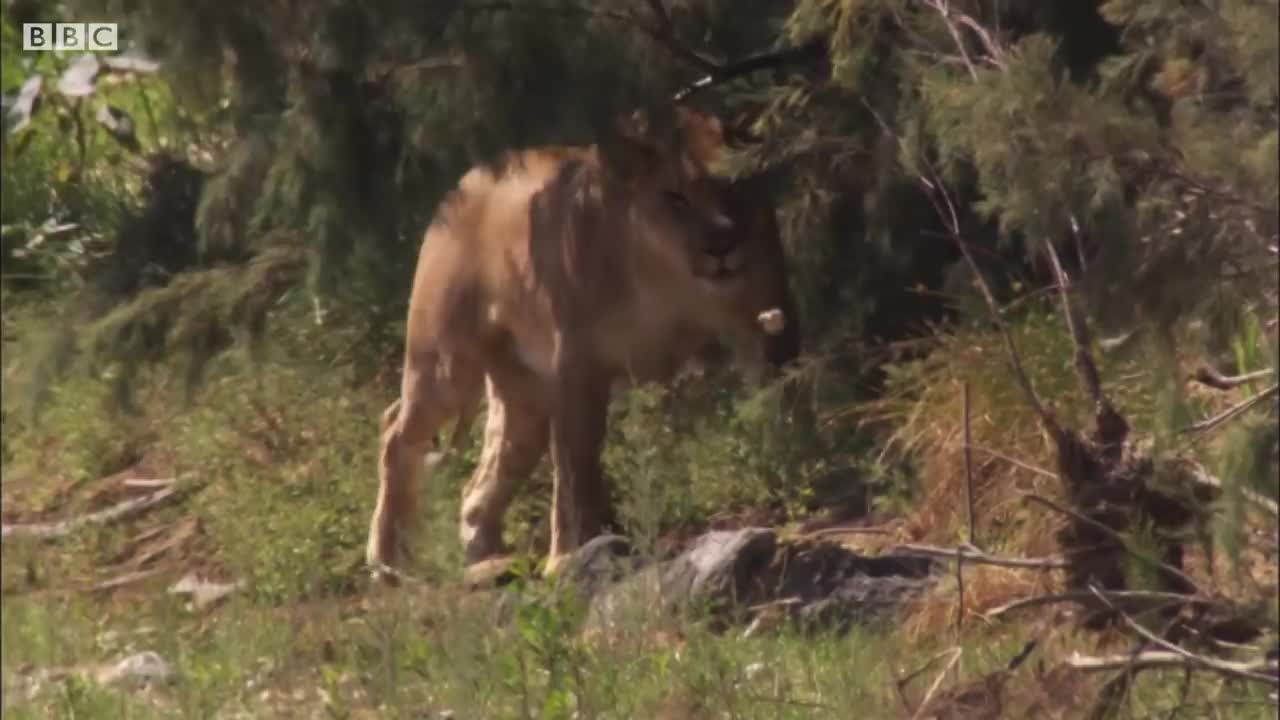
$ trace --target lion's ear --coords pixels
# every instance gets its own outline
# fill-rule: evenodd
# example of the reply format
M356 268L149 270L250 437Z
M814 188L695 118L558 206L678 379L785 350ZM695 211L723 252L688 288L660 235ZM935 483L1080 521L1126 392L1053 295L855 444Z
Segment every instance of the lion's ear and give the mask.
M691 169L695 175L706 174L722 157L726 147L723 126L717 117L680 107L677 111L677 122L680 132L684 153L692 165Z
M641 109L615 119L602 136L599 145L603 162L616 175L629 179L645 177L655 172L661 157L662 148L653 131L653 122L650 114Z

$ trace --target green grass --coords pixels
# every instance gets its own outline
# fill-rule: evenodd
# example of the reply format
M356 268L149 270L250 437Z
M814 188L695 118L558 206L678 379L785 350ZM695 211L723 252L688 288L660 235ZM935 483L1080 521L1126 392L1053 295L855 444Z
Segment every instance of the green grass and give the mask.
M286 352L282 342L253 369L224 356L191 406L174 400L182 391L161 369L151 373L134 416L109 411L107 384L80 377L58 384L38 420L29 420L5 393L5 513L69 515L89 508L102 476L141 461L151 472L195 476L199 488L188 498L117 526L92 529L55 543L4 541L2 620L5 718L430 717L449 709L456 718L784 718L907 717L942 669L935 663L898 691L898 681L953 645L964 650L939 692L971 684L1004 666L1036 631L1031 616L992 626L971 622L958 637L950 628L909 637L899 622L858 629L847 635L804 635L791 627L745 639L738 628L718 635L697 617L656 618L642 602L605 634L579 635L580 608L559 602L539 580L518 580L508 622L500 623L495 593L462 591L455 517L461 484L475 463L476 446L423 475L423 526L412 574L429 582L390 591L370 586L361 558L375 487L376 421L391 394L381 386L354 386L318 353ZM782 424L761 409L771 395L750 396L719 378L673 390L641 388L618 401L605 463L616 481L623 521L642 549L653 549L664 534L760 507L782 522L803 515L819 479L841 465L875 471L865 436L843 438ZM1142 673L1119 717L1164 717L1178 704L1216 705L1194 717L1271 717L1274 710L1256 688L1226 686L1216 677L1195 675L1184 699L1180 672ZM1046 641L1007 684L1003 717L1035 716L1040 701L1064 717L1076 717L1103 677L1061 679L1052 672L1072 650L1091 651L1088 638L1065 634ZM26 696L34 675L54 669L89 670L142 650L155 650L178 671L173 681L148 688L105 687L75 672ZM107 596L87 587L132 567L140 536L195 519L194 538L154 561L168 573ZM164 589L189 569L248 581L248 588L214 609L193 611ZM509 531L517 547L535 552L545 539L546 468L513 510ZM975 383L975 405L995 404L995 418L1019 419L994 370ZM972 336L947 350L953 362L983 365ZM1030 363L1039 386L1048 388L1055 368L1037 351ZM1019 328L1028 341L1059 330L1039 320ZM934 363L920 366L950 384L956 367ZM950 398L945 387L919 385L922 397Z

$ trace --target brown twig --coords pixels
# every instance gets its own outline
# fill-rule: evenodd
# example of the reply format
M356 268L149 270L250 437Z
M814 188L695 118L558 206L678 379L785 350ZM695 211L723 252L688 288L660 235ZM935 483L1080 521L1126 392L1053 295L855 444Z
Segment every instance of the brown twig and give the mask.
M1022 493L1024 500L1038 503L1090 526L1098 530L1108 537L1114 540L1132 556L1142 561L1155 566L1176 577L1198 592L1198 585L1182 571L1168 564L1150 557L1134 548L1130 542L1120 533L1100 522L1084 515L1075 510L1033 493Z
M940 659L955 652L959 648L953 648L939 652L934 655L920 667L903 677L897 678L895 672L895 681L894 686L898 696L906 712L910 713L914 712L904 692L905 686L917 677L925 672L930 668Z
M1207 365L1202 365L1195 370L1190 379L1211 388L1222 390L1228 390L1236 388L1258 379L1273 375L1276 371L1269 369L1256 371L1235 376L1227 376Z
M87 526L100 525L134 516L149 509L175 499L186 486L171 484L153 493L125 501L108 508L65 520L50 523L8 524L0 525L0 538L23 537L38 539L55 539L64 537Z
M917 179L926 191L926 196L945 225L950 238L958 247L990 312L992 321L1000 332L1013 376L1028 403L1036 413L1046 431L1058 442L1063 436L1063 431L1056 419L1039 399L1023 367L1010 330L999 308L998 304L967 243L961 235L958 213L938 174L926 157L920 156L919 160L927 170L929 176L918 174ZM860 97L860 102L873 117L885 133L894 138L901 149L908 149L901 136L892 129L866 100ZM943 199L940 204L937 195Z
M723 69L719 64L703 56L679 41L675 32L674 25L666 8L661 0L646 0L653 13L657 23L656 27L648 30L649 34L667 47L675 54L704 72L715 73Z
M1052 241L1046 237L1044 244L1050 259L1057 282L1064 315L1074 348L1074 362L1079 379L1093 404L1096 440L1114 456L1129 434L1129 425L1115 409L1102 389L1101 377L1092 353L1092 339L1087 317L1074 300L1072 282L1062 264ZM1072 233L1078 233L1078 223L1071 217ZM1058 454L1062 456L1062 447Z
M809 539L830 536L863 534L886 535L891 535L892 531L883 527L829 527L810 531L797 536L797 539Z
M918 720L939 688L944 678L958 662L963 653L962 647L955 647L949 652L953 654L947 665L936 677L912 716L912 720Z
M1030 464L996 450L982 446L973 446L973 449L987 454L1016 466L1047 478L1055 479L1059 478L1057 474L1044 468Z
M687 99L694 94L714 86L758 71L821 61L827 59L827 51L825 43L815 41L798 47L758 53L719 67L673 94L673 100L679 102Z
M962 386L963 445L966 486L966 494L968 522L968 543L977 548L975 526L974 490L973 483L971 434L970 419L970 389L967 379Z
M1186 663L1236 678L1265 682L1275 685L1280 685L1280 676L1264 674L1251 664L1226 661L1195 654L1162 638L1118 609L1109 601L1104 593L1100 592L1091 584L1090 589L1108 608L1116 611L1126 624L1136 633L1148 641L1183 659ZM1260 669L1275 671L1275 663L1264 663Z
M1220 491L1224 491L1223 481L1208 473L1201 465L1184 459L1183 463L1188 469L1191 479L1195 482ZM1280 516L1280 504L1273 500L1255 491L1238 485L1235 489L1247 500L1275 515Z
M1178 431L1179 433L1208 432L1250 409L1264 400L1276 394L1280 389L1280 384L1274 384L1254 396L1234 405L1217 415L1200 421Z
M1056 557L1034 558L1024 558L993 556L969 545L963 545L952 548L948 548L917 544L907 544L894 547L894 549L924 555L949 559L963 558L963 560L970 563L1012 568L1031 569L1065 569L1071 564L1065 559Z
M1079 602L1095 598L1094 593L1086 591L1072 591L1074 592L1056 593L1020 599L992 609L982 613L988 619L995 619L1002 615L1018 610L1065 602ZM1194 595L1155 591L1104 591L1108 597L1117 600L1154 601L1202 605L1212 604L1211 600Z
M977 72L970 58L957 28L951 17L950 9L946 0L927 0L926 5L934 9L941 17L956 46L962 60L972 80L977 81L978 77Z
M971 442L969 384L967 380L962 385L962 408L963 448L968 529L968 544L975 548L975 523ZM961 548L956 548L956 557L957 603L956 622L957 630L962 626L965 608L963 571L964 557Z

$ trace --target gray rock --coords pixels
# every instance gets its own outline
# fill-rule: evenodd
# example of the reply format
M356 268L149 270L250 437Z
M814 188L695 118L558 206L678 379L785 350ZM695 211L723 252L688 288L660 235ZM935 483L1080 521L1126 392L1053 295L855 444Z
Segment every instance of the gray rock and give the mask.
M617 535L601 535L590 540L571 556L556 578L557 590L572 588L583 603L588 603L602 590L636 571L641 561L634 553L630 542L627 538Z
M142 683L157 681L167 681L174 676L174 668L155 651L144 651L125 658L114 664L103 667L96 674L96 679L104 685Z
M728 531L710 531L693 540L682 553L668 560L643 564L624 537L609 535L593 538L571 557L555 582L556 597L571 591L587 610L587 630L604 630L628 619L689 611L707 611L720 628L727 623L750 623L753 634L789 618L807 629L846 629L849 625L878 617L910 601L932 585L941 567L931 558L911 555L864 556L834 543L783 543L771 529L754 527ZM528 601L527 597L512 594L501 603L499 615L505 622L516 603Z
M832 543L806 544L781 543L773 531L763 528L746 528L738 530L709 532L695 539L685 551L671 560L650 565L600 591L593 591L588 623L602 628L621 620L624 613L658 613L703 608L722 621L751 621L757 609L781 610L807 628L846 628L853 622L871 619L912 599L931 585L939 568L932 559L915 556L864 556Z

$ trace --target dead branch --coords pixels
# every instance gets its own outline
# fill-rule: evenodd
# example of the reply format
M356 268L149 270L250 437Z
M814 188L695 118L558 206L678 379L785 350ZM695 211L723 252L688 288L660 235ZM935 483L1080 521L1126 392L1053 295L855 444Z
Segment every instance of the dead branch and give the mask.
M1207 365L1201 365L1195 370L1189 379L1214 389L1225 390L1234 389L1255 380L1273 375L1274 371L1270 369L1256 371L1234 376L1228 376Z
M653 37L678 56L696 67L701 71L714 74L722 69L719 64L703 56L679 41L675 33L674 25L662 0L646 0L654 15L658 26L646 31Z
M944 678L958 662L963 653L963 648L957 647L951 651L953 654L946 667L939 672L912 716L912 720L918 720L939 688Z
M967 380L962 387L963 445L966 486L966 494L968 522L968 543L976 547L974 494L972 466L972 453L970 419L970 400L969 385Z
M1046 238L1044 244L1048 254L1059 290L1064 315L1075 349L1075 358L1076 370L1087 393L1096 406L1100 406L1107 402L1101 386L1100 375L1088 351L1091 342L1089 328L1078 308L1071 297L1072 285L1070 278L1063 267L1053 243Z
M1033 465L996 450L982 446L974 445L973 449L987 454L991 456L1009 463L1013 465L1050 479L1058 479L1057 474L1044 468Z
M803 540L831 536L864 534L885 535L891 535L892 531L884 527L828 527L810 531L797 536L797 539Z
M157 479L137 478L129 478L122 481L124 487L150 489L156 489L170 486L176 481L172 478Z
M92 592L106 592L144 581L171 570L170 568L160 567L154 567L145 569L128 572L90 586L88 590Z
M1194 666L1241 679L1265 682L1275 685L1280 685L1280 675L1264 674L1265 669L1275 674L1277 667L1274 662L1263 662L1261 669L1249 663L1226 661L1193 653L1160 637L1118 609L1100 592L1093 593L1110 609L1116 611L1127 625L1143 638L1163 648L1171 654ZM1095 586L1091 585L1090 590L1096 590Z
M899 699L902 704L905 711L910 714L916 712L912 709L912 705L905 695L904 689L910 682L933 666L937 661L955 652L959 648L953 648L939 652L926 661L922 666L903 677L897 677L896 672L893 672L895 679L894 687Z
M1177 667L1182 670L1206 670L1233 678L1275 685L1280 685L1280 676L1266 674L1276 672L1276 662L1272 660L1256 660L1249 662L1237 662L1213 659L1185 651L1148 650L1124 655L1089 656L1076 652L1066 659L1066 665L1093 673L1110 670L1145 670L1154 667Z
M1038 503L1092 527L1098 530L1108 537L1114 540L1134 558L1155 566L1178 578L1199 593L1198 585L1182 571L1168 564L1150 557L1136 549L1124 536L1102 523L1044 497L1031 493L1022 493L1024 500Z
M1074 592L1055 593L1020 599L992 609L982 613L989 619L995 619L1002 615L1019 610L1066 602L1081 602L1095 598L1094 593L1087 591L1072 591ZM1211 600L1194 595L1157 591L1103 591L1109 598L1119 601L1145 601L1204 605L1213 604Z
M952 19L947 0L928 0L925 4L936 11L941 17L956 46L962 60L971 78L976 82L978 78L977 72L969 56L964 43L956 26Z
M111 507L74 518L50 523L6 524L0 525L0 538L21 537L47 540L64 537L86 527L106 524L135 516L145 511L180 497L180 491L189 489L190 484L173 483L153 493L125 501Z
M1040 400L1023 368L1011 332L1000 311L999 306L967 243L961 235L958 214L948 192L936 171L926 157L920 156L919 160L928 171L928 177L919 173L916 178L924 188L926 196L945 225L951 240L957 245L974 277L975 282L990 312L992 321L1000 332L1014 378L1026 399L1055 443L1059 443L1064 436L1061 426ZM865 98L860 98L860 102L873 117L885 133L894 138L901 149L908 150L900 135L891 128ZM938 203L938 196L942 198L943 204Z
M1072 283L1062 264L1052 241L1046 238L1044 243L1054 271L1063 307L1063 312L1074 347L1074 359L1077 375L1094 405L1095 429L1097 439L1104 445L1114 448L1124 441L1129 431L1128 423L1117 413L1102 389L1101 377L1091 352L1091 334L1086 316L1074 301Z
M1280 391L1280 384L1273 385L1254 396L1234 405L1215 416L1200 421L1178 431L1180 433L1202 433L1210 431L1243 413Z
M1189 461L1183 461L1184 466L1188 469L1189 477L1195 482L1215 489L1221 492L1225 490L1223 483L1220 479L1210 474L1199 464ZM1275 515L1280 516L1280 504L1273 500L1255 491L1245 487L1237 487L1236 490L1247 500Z
M972 464L970 416L970 402L969 385L966 379L962 386L962 408L963 448L968 528L968 544L975 547L975 521ZM965 611L963 569L964 559L961 549L957 547L955 569L957 585L957 597L956 626L958 630L962 625Z
M962 558L965 562L1012 568L1035 569L1063 569L1069 567L1069 561L1058 557L1035 558L1021 558L993 556L967 544L953 548L949 548L917 544L895 546L894 550L914 553L948 559Z
M758 71L785 67L789 65L801 65L825 61L827 57L826 43L815 41L798 47L759 53L728 64L717 67L704 76L681 89L673 95L673 100L677 102L684 101L694 94L714 86Z

